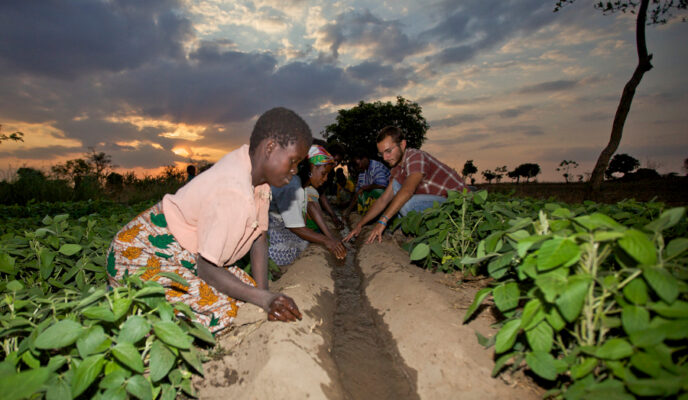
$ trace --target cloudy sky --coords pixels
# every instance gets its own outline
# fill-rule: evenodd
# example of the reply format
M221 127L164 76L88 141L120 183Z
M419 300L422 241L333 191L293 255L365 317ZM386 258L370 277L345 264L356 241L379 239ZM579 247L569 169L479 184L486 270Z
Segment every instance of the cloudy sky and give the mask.
M466 160L472 159L480 171L535 161L542 167L541 181L563 181L555 166L565 159L579 162L576 174L590 172L601 149L606 145L620 94L636 65L634 15L603 15L590 0L580 0L554 14L554 0L438 0L434 1L308 0L49 0L39 1L7 0L0 2L0 123L5 134L17 131L25 133L24 143L0 143L0 172L26 165L48 169L53 164L82 156L90 147L108 153L119 168L148 172L165 165L185 165L190 160L215 160L247 141L256 117L273 106L287 106L303 116L317 138L326 125L334 122L338 110L352 107L360 101L394 101L397 95L418 103L431 127L424 148L460 171ZM688 23L681 23L681 14L665 25L648 27L647 36L654 68L646 74L637 91L619 150L664 173L680 171L688 152Z

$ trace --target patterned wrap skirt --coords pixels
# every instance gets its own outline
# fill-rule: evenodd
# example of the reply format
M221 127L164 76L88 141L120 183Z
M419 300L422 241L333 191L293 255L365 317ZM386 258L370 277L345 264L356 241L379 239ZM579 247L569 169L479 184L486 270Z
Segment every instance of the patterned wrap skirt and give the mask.
M217 332L229 326L237 314L238 307L244 303L232 298L215 289L212 285L198 277L196 267L196 255L181 247L168 228L162 208L162 203L158 203L135 218L121 229L116 235L108 251L107 262L107 269L110 286L118 286L122 277L143 270L142 279L157 281L166 288L166 299L172 303L182 302L188 305L195 313L199 322L205 325L212 332ZM246 272L234 265L227 269L243 282L255 287L256 283ZM157 274L161 272L173 272L184 278L190 285L185 287Z
M279 266L292 264L307 247L309 242L301 238L285 227L283 220L270 214L269 219L268 239L269 243L268 252L269 257Z

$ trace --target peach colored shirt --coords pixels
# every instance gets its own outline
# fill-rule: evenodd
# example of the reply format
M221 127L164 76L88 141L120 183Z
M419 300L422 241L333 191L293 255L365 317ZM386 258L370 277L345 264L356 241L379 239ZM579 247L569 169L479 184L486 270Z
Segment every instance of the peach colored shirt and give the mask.
M164 214L171 232L183 248L193 253L199 254L209 261L219 266L231 265L247 253L256 239L268 229L268 211L270 200L270 186L266 183L253 188L251 174L252 167L247 144L226 155L209 169L198 175L177 191L174 195L166 194L162 200Z

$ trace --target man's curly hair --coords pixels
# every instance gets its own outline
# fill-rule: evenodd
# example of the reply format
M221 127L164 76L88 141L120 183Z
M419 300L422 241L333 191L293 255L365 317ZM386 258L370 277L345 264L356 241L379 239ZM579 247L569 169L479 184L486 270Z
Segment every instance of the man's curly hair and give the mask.
M250 143L249 152L252 154L261 142L266 139L271 138L275 139L282 147L286 147L293 143L303 142L309 147L313 139L310 128L301 117L291 110L282 107L278 107L267 111L260 116L257 120L250 138Z

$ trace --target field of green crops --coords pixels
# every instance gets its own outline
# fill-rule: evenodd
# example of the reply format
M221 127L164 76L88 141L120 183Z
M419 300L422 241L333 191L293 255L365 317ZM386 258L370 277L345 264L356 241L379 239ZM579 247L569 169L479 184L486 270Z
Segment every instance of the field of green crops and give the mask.
M588 202L576 205L493 196L484 191L465 195L452 193L447 202L421 214L410 214L400 221L403 231L415 237L409 245L411 258L425 267L445 271L459 270L491 277L491 285L478 292L463 318L467 322L489 298L499 312L498 333L489 339L478 334L478 340L487 347L494 347L495 359L493 375L523 368L548 389L547 397L573 399L688 398L688 224L684 207L667 209L660 203L620 202L612 206Z
M548 389L548 397L569 399L620 398L688 398L688 224L684 208L667 208L663 204L626 201L613 205L586 203L575 205L513 198L481 192L469 194L452 193L448 201L421 214L413 213L396 222L412 239L409 244L410 257L423 267L446 272L460 271L492 277L489 286L479 291L463 318L468 321L488 303L499 311L498 333L492 337L477 336L483 345L495 348L494 375L524 369ZM62 203L31 203L26 206L0 206L0 391L3 399L40 398L150 399L194 396L191 375L202 374L203 350L214 346L214 339L207 329L194 322L192 311L182 304L169 304L164 297L164 288L155 282L141 280L137 274L128 277L119 288L107 288L104 254L117 229L150 206L150 202L127 206L106 200Z
M30 204L24 207L0 206L0 290L2 294L0 301L0 390L3 399L39 398L58 399L80 398L107 399L124 399L131 396L141 399L175 399L178 394L195 395L190 381L193 373L202 373L201 356L196 346L206 347L214 345L214 338L206 328L192 321L193 312L182 304L171 305L165 300L163 287L155 282L141 280L137 275L129 276L121 287L110 289L106 285L105 253L114 234L128 221L152 204L145 203L129 207L109 202L87 202Z

